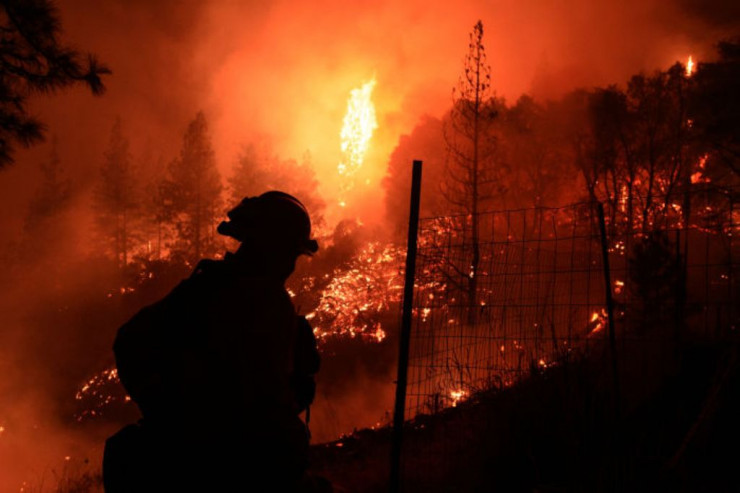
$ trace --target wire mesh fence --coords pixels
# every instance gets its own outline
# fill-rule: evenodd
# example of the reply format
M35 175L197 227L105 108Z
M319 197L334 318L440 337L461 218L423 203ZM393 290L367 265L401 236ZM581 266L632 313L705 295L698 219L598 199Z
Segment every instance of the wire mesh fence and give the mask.
M471 242L472 217L461 216L426 219L421 222L407 402L407 416L436 412L450 406L483 389L510 386L533 368L543 368L574 351L587 346L589 338L604 328L605 293L598 231L594 209L588 203L565 208L490 212L478 217L479 249L477 263Z
M664 342L694 337L725 338L736 332L740 321L738 282L740 249L734 237L740 232L740 210L731 192L700 192L691 197L692 211L668 202L625 219L625 203L606 204L606 242L601 239L597 209L591 202L559 208L494 211L472 216L450 216L422 219L420 225L405 416L424 426L424 417L455 408L485 392L509 388L531 375L597 353L606 362L610 355L605 351L609 328L606 279L603 252L605 248L609 261L610 294L614 303L612 327L616 336L619 360L629 360L633 351L659 351ZM406 482L430 464L443 467L451 455L458 454L479 423L458 420L456 425L447 425L432 445L416 446L404 452ZM439 456L433 459L421 457L433 453Z

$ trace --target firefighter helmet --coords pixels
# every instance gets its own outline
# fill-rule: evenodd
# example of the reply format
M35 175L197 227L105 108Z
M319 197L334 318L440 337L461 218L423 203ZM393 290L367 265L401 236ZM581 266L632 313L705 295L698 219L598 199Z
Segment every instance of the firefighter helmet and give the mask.
M234 208L227 213L229 220L220 223L217 230L220 234L231 237L241 242L258 242L270 245L283 245L291 248L295 247L297 253L310 255L318 251L318 243L310 237L311 233L311 224L309 215L304 205L296 197L280 191L270 191L256 197L246 197Z

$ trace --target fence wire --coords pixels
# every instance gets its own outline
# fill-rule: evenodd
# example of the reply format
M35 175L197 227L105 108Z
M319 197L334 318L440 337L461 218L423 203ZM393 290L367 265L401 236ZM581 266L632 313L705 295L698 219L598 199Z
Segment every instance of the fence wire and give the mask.
M636 342L649 350L658 350L662 341L689 337L724 338L736 331L740 322L738 242L740 211L731 192L693 196L694 209L690 214L670 204L629 222L622 217L625 203L606 204L607 244L601 243L597 210L590 202L560 208L494 211L472 216L447 216L421 219L414 295L406 416L423 426L424 418L463 404L462 403L492 389L507 389L534 373L588 354L592 348L604 348L608 329L603 248L608 250L612 286L609 286L614 300L614 326L621 360L630 358ZM404 480L406 484L420 484L412 477L425 474L422 464L436 464L435 468L451 462L443 457L423 458L423 454L452 455L458 452L454 436L436 437L444 445L425 448L420 446L404 450ZM444 433L456 436L462 444L475 430L447 428Z
M597 220L594 210L588 203L564 208L491 212L479 215L479 261L474 265L471 239L472 217L458 216L421 220L407 402L407 417L435 413L485 389L510 386L534 368L544 368L572 352L588 347L589 339L605 328L605 292Z

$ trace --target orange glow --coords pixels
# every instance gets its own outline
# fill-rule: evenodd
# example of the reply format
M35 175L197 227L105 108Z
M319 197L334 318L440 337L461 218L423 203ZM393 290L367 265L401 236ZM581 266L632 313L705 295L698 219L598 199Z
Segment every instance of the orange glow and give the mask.
M693 74L695 69L695 65L692 56L689 56L686 64L686 68L685 73L687 77L691 77Z

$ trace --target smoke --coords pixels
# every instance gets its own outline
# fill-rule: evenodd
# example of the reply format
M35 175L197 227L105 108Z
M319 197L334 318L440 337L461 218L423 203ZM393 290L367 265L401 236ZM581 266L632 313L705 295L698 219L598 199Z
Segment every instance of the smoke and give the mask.
M37 164L48 156L48 144L17 153L16 165L0 174L2 248L6 242L54 246L22 259L8 259L22 283L3 282L3 315L0 354L0 427L0 464L19 463L41 455L33 434L14 435L12 422L29 431L42 422L49 457L59 457L72 439L62 423L50 418L56 412L43 392L27 390L28 368L44 368L41 389L54 388L56 381L70 381L67 369L52 369L28 339L35 332L25 317L53 296L68 297L77 291L66 283L77 275L72 268L56 275L60 285L52 287L42 266L78 261L87 254L93 189L113 121L120 115L135 158L150 154L155 161L169 161L177 154L184 128L201 108L209 120L222 178L228 176L242 146L249 142L263 143L285 158L299 158L309 150L326 204L335 207L339 183L336 168L341 159L339 134L349 92L374 77L378 81L373 94L379 124L366 159L368 182L359 184L354 205L349 210L369 223L383 218L379 184L400 135L408 134L424 115L441 116L450 104L450 92L459 77L471 27L481 18L495 91L510 101L527 92L538 98L554 98L573 88L624 82L633 73L666 67L691 55L700 61L713 55L713 43L738 31L737 2L637 0L598 3L588 0L525 2L512 0L454 2L425 0L344 2L340 0L255 2L180 2L59 0L58 4L66 39L79 48L96 53L113 71L105 96L96 99L81 87L59 95L38 96L32 110L47 124L49 136L57 136L59 155L71 181L75 196L63 228L54 238L23 237L22 228L29 201L39 181ZM366 425L381 417L367 402L388 402L388 388L376 384L389 375L357 371L352 377L363 392L332 393L315 418L323 436L349 431L349 422L329 415L344 406L368 411L356 423ZM85 345L62 343L72 337L61 330L47 343L74 356ZM105 352L111 334L103 331L100 340L85 350ZM77 263L75 269L91 268Z

